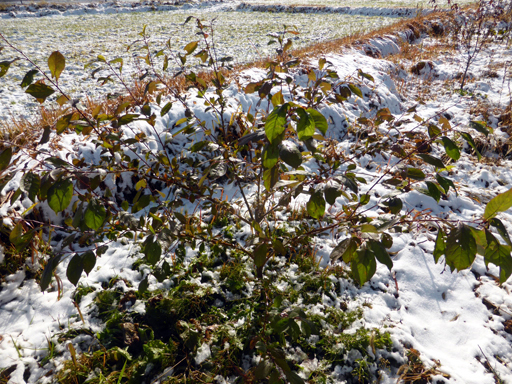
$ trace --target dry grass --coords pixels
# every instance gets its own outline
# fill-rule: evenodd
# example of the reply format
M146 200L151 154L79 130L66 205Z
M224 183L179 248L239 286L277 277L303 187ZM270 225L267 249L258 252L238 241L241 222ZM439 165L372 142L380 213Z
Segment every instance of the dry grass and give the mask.
M366 33L356 33L350 36L330 41L322 42L306 47L290 51L292 56L304 59L316 57L330 53L340 53L349 48L357 48L361 49L373 39L388 35L394 35L406 31L409 41L404 41L401 47L401 52L397 55L388 58L392 61L426 59L434 56L443 50L452 49L448 43L442 43L427 47L419 47L410 43L424 34L430 34L439 37L445 36L449 31L445 30L438 21L441 20L443 25L450 25L449 20L451 16L451 12L435 12L425 16L420 16L413 19L401 20L394 24ZM93 100L88 98L83 104L82 110L86 116L92 117L94 111L100 104L103 111L108 114L113 114L119 105L127 101L133 101L133 105L142 105L147 102L153 101L158 93L167 93L182 94L189 84L183 75L176 77L167 77L163 79L166 90L159 90L151 94L146 92L147 81L137 81L130 87L129 92L133 97L124 95L114 99L105 99ZM19 118L13 118L6 122L0 123L0 132L4 132L3 146L10 145L19 145L31 143L39 136L43 127L47 126L54 127L59 117L69 112L69 108L42 108L39 118L34 122ZM228 81L236 78L239 73L247 68L262 67L272 58L267 57L256 61L238 65L230 71L222 69L222 73ZM214 75L210 70L196 74L211 86Z

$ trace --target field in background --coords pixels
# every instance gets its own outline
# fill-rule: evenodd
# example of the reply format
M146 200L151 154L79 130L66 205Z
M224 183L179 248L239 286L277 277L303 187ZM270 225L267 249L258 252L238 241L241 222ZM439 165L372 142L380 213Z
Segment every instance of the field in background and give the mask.
M66 57L67 65L60 82L74 97L93 96L117 90L116 86L108 84L100 88L90 75L91 69L84 70L84 65L102 54L109 60L119 57L124 58L123 74L128 75L136 73L141 52L126 49L130 44L140 38L139 34L146 24L154 49L162 49L168 40L175 51L180 51L189 42L197 39L193 24L182 26L187 16L193 15L208 20L214 19L216 47L219 57L230 56L233 64L250 62L272 54L276 46L268 46L268 33L281 31L285 25L301 33L293 38L293 48L303 47L322 41L336 39L353 33L374 30L396 22L397 18L336 14L294 13L264 13L258 12L224 11L208 7L166 12L138 12L130 13L62 16L7 19L2 20L0 31L13 45L19 48L40 65L46 68L46 61L51 52L58 50ZM0 93L0 102L5 106L0 113L0 119L7 119L11 114L27 116L27 106L34 107L38 104L18 86L29 67L27 63L18 62L0 82L5 91ZM16 55L6 49L1 57L11 58ZM189 60L196 65L199 59Z

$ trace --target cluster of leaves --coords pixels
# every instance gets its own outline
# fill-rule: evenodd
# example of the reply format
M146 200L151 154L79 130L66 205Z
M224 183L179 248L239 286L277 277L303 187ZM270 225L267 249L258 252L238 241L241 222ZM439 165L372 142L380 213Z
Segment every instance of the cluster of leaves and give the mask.
M244 92L257 101L253 111L232 105L226 91L231 83L226 79L231 58L217 58L212 28L196 18L198 40L190 42L177 52L168 44L162 50L154 50L145 27L139 41L130 48L140 51L147 67L138 80L147 81L142 98L132 92L122 75L123 60L100 57L93 63L93 75L99 74L99 83L120 80L130 96L111 110L100 106L88 112L62 90L58 80L65 69L65 57L55 51L48 60L49 75L19 51L34 67L25 76L21 85L41 103L58 92L57 102L69 110L44 130L40 144L71 133L91 140L99 160L92 161L80 151L73 159L63 159L37 150L31 155L39 164L25 168L19 148L7 147L0 155L1 188L23 171L18 189L11 194L10 205L25 196L34 204L15 219L5 243L21 252L31 245L40 231L55 232L63 238L47 260L40 281L41 289L47 290L54 275L59 290L61 285L55 268L68 255L67 277L76 287L84 273L93 271L97 258L105 254L109 243L123 238L141 242L145 275L138 288L138 299L148 299L145 319L127 319L124 314L114 314L101 341L117 351L110 368L123 364L122 372L129 372L129 377L142 379L151 363L157 370L176 364L189 372L198 349L214 330L219 344L216 351L219 359L229 355L230 370L219 374L237 374L258 381L303 383L287 359L287 348L320 333L323 322L309 316L291 300L280 299L271 283L274 260L305 256L296 249L308 249L313 236L333 230L347 235L330 254L333 262L341 260L350 265L353 279L361 286L372 278L379 261L391 270L394 264L387 250L393 246L392 232L406 230L417 218L404 211L400 194L410 191L415 184L426 182L422 192L438 202L456 188L448 176L452 166L461 156L461 137L481 157L473 137L465 131L453 129L447 119L439 119L438 125L413 115L423 130L399 132L400 123L385 107L371 117L361 117L351 158L345 156L325 137L330 124L321 111L324 106L366 97L374 85L374 77L359 70L357 76L341 79L326 59L320 58L315 69L289 54L295 30L286 27L274 36L277 56L266 64L266 77L245 87ZM464 224L435 220L439 228L434 255L437 263L442 255L453 271L471 267L477 253L500 268L500 281L505 281L512 272L511 242L508 233L496 214L512 207L512 191L491 199L481 221ZM227 285L233 294L244 287L236 275L247 276L246 267L254 272L256 285L249 308L233 306L226 315L233 321L242 313L248 320L242 341L230 340L237 348L236 357L221 347L231 334L219 325L219 315L213 315L216 294L180 280L176 267L184 263L187 250L213 258L220 254L244 256L248 261L237 273L228 272L230 260L222 260ZM368 187L367 180L356 173L356 156L381 153L391 150L398 160ZM279 212L292 216L290 202L301 195L307 199L305 209L288 229L275 215ZM175 279L174 291L149 297L148 289L152 280ZM184 116L162 132L157 127L157 112L163 117L175 108L184 110ZM261 361L247 373L237 372L243 355L258 353ZM227 183L235 184L242 198L237 204L226 202L222 197ZM212 119L201 118L191 109L190 93L203 102ZM169 84L168 75L185 77L189 93L183 94ZM210 82L186 62L193 57L210 70ZM233 220L250 228L250 236L234 236L229 227ZM382 184L391 192L372 204L371 190ZM385 220L370 218L364 213L379 206L387 215ZM486 136L492 131L485 123L474 121L471 128ZM150 319L155 313L168 313L169 323ZM4 75L15 60L0 62L0 76ZM200 214L188 213L180 208L194 202ZM429 154L435 146L444 149L444 159ZM139 343L134 345L119 337L120 330ZM309 172L304 163L312 162L319 172ZM176 142L181 136L191 139L187 146ZM495 228L506 244L502 244L489 228ZM341 208L332 214L326 207L338 204ZM147 324L131 331L125 324ZM128 179L134 186L124 189L120 186ZM201 266L188 265L188 274ZM326 346L323 353L334 358ZM424 174L429 165L435 172ZM71 368L76 368L79 363L73 359ZM98 308L104 304L99 294Z
M321 270L314 261L314 255L301 253L294 258L300 271L296 277L300 285L303 280L316 289L296 292L292 290L283 292L277 289L278 282L267 278L253 288L252 265L244 255L231 252L229 248L216 247L212 254L200 253L189 265L179 262L158 278L172 280L172 285L167 291L138 292L113 279L105 289L97 293L94 300L100 317L107 326L97 336L95 347L88 353L74 354L71 345L72 357L56 375L60 383L74 383L111 381L137 383L158 380L168 383L184 382L185 379L206 382L216 382L218 377L238 377L237 382L260 383L305 382L296 372L306 361L317 358L323 362L313 371L307 371L308 382L317 383L337 382L332 373L336 365L354 368L345 374L343 379L369 383L370 370L379 369L378 357L392 346L389 334L373 329L359 328L355 334L342 332L363 316L361 311L350 311L339 308L327 308L324 315L307 315L301 301L306 297L311 304L324 306L323 295L336 295L333 278L342 278L342 269ZM279 276L278 280L294 284L284 276L291 263L283 258L276 258L266 271L267 276ZM136 302L144 302L146 307L144 315L130 310ZM349 361L346 352L358 350L362 357L354 362ZM247 370L240 369L248 359L260 361ZM61 336L61 343L76 337L76 331ZM211 279L210 275L219 273L220 279ZM148 267L143 263L138 266L142 271ZM199 357L206 352L209 356L206 360Z

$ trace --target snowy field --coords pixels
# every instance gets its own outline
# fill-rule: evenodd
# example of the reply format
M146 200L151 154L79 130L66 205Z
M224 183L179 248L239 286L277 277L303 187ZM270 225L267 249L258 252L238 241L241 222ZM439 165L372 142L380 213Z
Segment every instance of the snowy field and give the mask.
M345 276L331 276L332 288L317 305L303 307L309 313L322 314L329 308L348 302L349 309L363 307L364 317L342 333L350 333L361 327L390 332L393 351L383 356L400 364L407 363L406 350L412 348L420 353L427 369L432 368L431 382L438 384L485 384L512 383L512 281L497 284L498 269L478 256L470 269L452 274L446 265L434 263L433 252L437 234L420 222L446 220L455 223L478 223L488 200L512 187L512 160L499 149L510 143L509 132L493 111L503 111L512 100L510 67L512 60L511 44L489 44L470 66L470 78L464 92L458 92L458 74L464 70L466 52L441 47L435 57L427 57L428 48L441 43L425 34L414 43L419 52L416 58L398 57L400 45L408 36L374 38L369 44L378 55L370 57L360 50L346 50L342 55L326 54L325 58L339 77L335 86L357 77L358 69L371 76L375 81L361 80L361 98L354 94L343 104L323 105L321 111L330 122L326 137L336 141L337 153L352 159L353 172L366 180L359 193L370 193L366 217L375 220L392 218L382 210L382 203L389 195L403 200L402 215L415 218L403 232L392 232L392 271L380 263L370 283L358 288ZM89 329L93 335L105 328L98 318L96 294L115 279L115 289L128 293L127 281L137 290L150 268L137 269L133 264L142 257L139 242L113 240L88 276L82 275L81 284L97 292L85 294L77 309L74 303L75 288L65 277L68 260L74 253L58 240L56 246L67 258L55 271L62 277L62 296L59 301L55 282L51 292L41 293L39 286L22 271L7 277L0 290L0 368L13 367L10 383L52 383L52 373L63 369L63 359L71 359L72 355L64 343L56 347L59 357L47 364L40 363L49 353L49 342L68 330ZM60 82L73 93L86 84L94 90L94 83L83 69L83 63L100 54L129 57L123 49L147 23L157 45L169 39L179 48L191 40L190 27L183 29L180 25L191 9L185 11L43 17L36 19L3 19L0 30L9 40L43 65L49 53L58 48L69 60ZM381 125L375 132L392 139L394 130L405 137L410 133L427 135L427 122L450 125L449 135L463 150L454 168L440 171L429 165L416 161L430 180L438 171L455 182L457 193L451 189L439 202L419 191L425 184L413 181L410 188L399 189L377 182L386 174L397 174L402 160L391 151L367 153L357 145L358 135L346 137L347 127L362 117L369 116L384 107L400 124ZM220 50L242 63L267 54L267 32L283 24L295 25L301 33L294 42L295 47L345 35L355 30L371 29L394 21L382 17L331 15L327 22L324 15L213 11L204 9L195 14L201 17L215 17ZM177 152L192 156L191 145L203 139L202 135L185 137L175 123L184 118L188 109L211 124L213 117L191 92L185 106L176 102L168 113L159 114L163 105L150 104L157 117L154 127L140 120L122 127L123 136L132 138L139 132L146 133L152 153L164 150L160 138L172 135ZM101 163L101 154L91 141L96 138L69 132L40 145L38 158L19 153L16 169L46 170L43 159L50 153L69 161L83 158L95 166ZM266 72L261 69L249 69L242 72L235 83L228 85L228 113L259 111L264 115L271 106L256 94L245 94L242 89L249 83L260 80ZM38 105L23 96L17 84L28 67L17 67L0 80L1 116L24 114L23 110ZM11 206L5 197L19 187L21 173L3 189L0 212L9 226L15 211L21 213L33 204L25 195ZM348 233L325 232L312 239L321 267L328 266L330 253ZM299 375L306 381L318 362L316 358L305 359L296 351L286 356L297 364ZM298 267L292 262L284 275L275 277L274 284L279 287L300 286ZM217 271L209 281L198 273L191 278L200 289L220 289ZM307 82L306 68L318 69L315 59L290 73L295 82ZM482 160L478 161L476 155L461 137L461 133L470 133L481 144ZM380 372L379 383L395 384L401 374L392 366ZM243 207L235 183L225 183L222 190L230 201ZM487 137L470 128L470 120L485 120L494 131ZM341 196L326 209L328 217L335 217L349 201ZM160 282L151 276L148 290L169 289L174 285L170 278ZM85 352L91 337L83 334L71 340L78 352ZM337 366L327 382L345 384L344 367ZM209 357L210 350L206 340L195 357L198 366ZM510 233L512 229L512 213L510 209L497 215ZM433 141L430 154L449 162L441 144ZM304 172L319 172L319 166L312 157L302 164ZM145 312L145 301L136 300L128 311L134 315ZM243 222L234 236L239 239L252 230ZM256 187L249 184L245 191L252 204L256 198ZM298 211L308 199L301 195L290 203ZM193 265L196 255L188 248L184 265ZM189 213L197 211L196 204L188 202L182 209ZM217 377L216 383L232 383L234 379ZM162 255L171 264L176 261L172 253ZM245 288L250 293L255 287L250 279ZM127 74L136 72L133 64L126 67ZM106 177L106 184L116 190L116 184ZM416 67L424 56L429 63ZM347 170L346 162L337 172L341 174ZM350 359L363 358L357 350ZM247 216L247 211L240 207L240 214ZM124 187L134 187L129 179ZM376 354L368 347L368 357Z
M234 64L244 63L271 55L273 51L267 44L270 39L267 33L280 32L285 24L301 32L293 40L295 49L318 42L342 37L357 32L370 31L397 21L392 17L334 14L326 18L324 14L309 14L273 13L233 11L232 7L213 6L178 9L172 11L87 14L25 18L5 19L1 22L0 31L13 45L20 49L39 64L44 65L50 53L57 49L66 57L67 69L63 74L61 82L64 89L75 97L92 96L100 95L120 89L109 84L100 88L90 74L92 69L84 70L84 65L102 54L109 60L122 56L125 63L123 70L126 76L137 74L138 60L132 58L140 54L136 51L127 51L128 46L139 38L145 24L151 39L153 49L162 49L169 40L173 49L180 51L189 42L195 39L195 28L193 24L182 25L186 18L191 15L199 17L206 21L215 19L216 48L220 57L231 56ZM28 63L16 63L8 74L0 80L2 87L0 101L4 106L0 112L0 120L12 116L28 116L26 106L33 109L36 105L18 85L29 68ZM7 49L2 52L4 58L16 56Z

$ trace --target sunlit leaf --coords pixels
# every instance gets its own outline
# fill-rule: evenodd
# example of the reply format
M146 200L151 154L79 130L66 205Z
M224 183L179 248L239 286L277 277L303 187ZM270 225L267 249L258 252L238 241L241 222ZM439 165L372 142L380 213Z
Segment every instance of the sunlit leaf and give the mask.
M484 220L489 220L495 216L500 212L503 212L507 210L512 207L512 188L507 191L498 195L489 201L489 202L486 206L483 216Z
M458 147L452 140L445 136L440 138L444 147L447 155L455 161L457 161L460 157L460 151Z
M48 203L51 208L57 213L64 211L69 205L71 201L73 194L73 183L68 179L63 179L55 183L48 189L47 196Z
M325 212L325 202L322 191L315 191L311 196L306 206L309 215L314 218L318 219L322 218Z
M58 81L62 72L65 68L65 59L63 55L58 51L54 51L50 56L48 60L48 65L53 79L54 77L58 83Z
M446 264L450 267L452 271L457 270L459 271L470 267L474 261L477 251L477 244L470 228L464 224L459 224L456 228L452 229L448 235L446 242L446 248L445 252L446 256Z
M100 229L104 222L106 217L106 211L103 205L100 201L96 199L92 199L88 204L87 208L84 214L85 224L91 229L96 230Z

